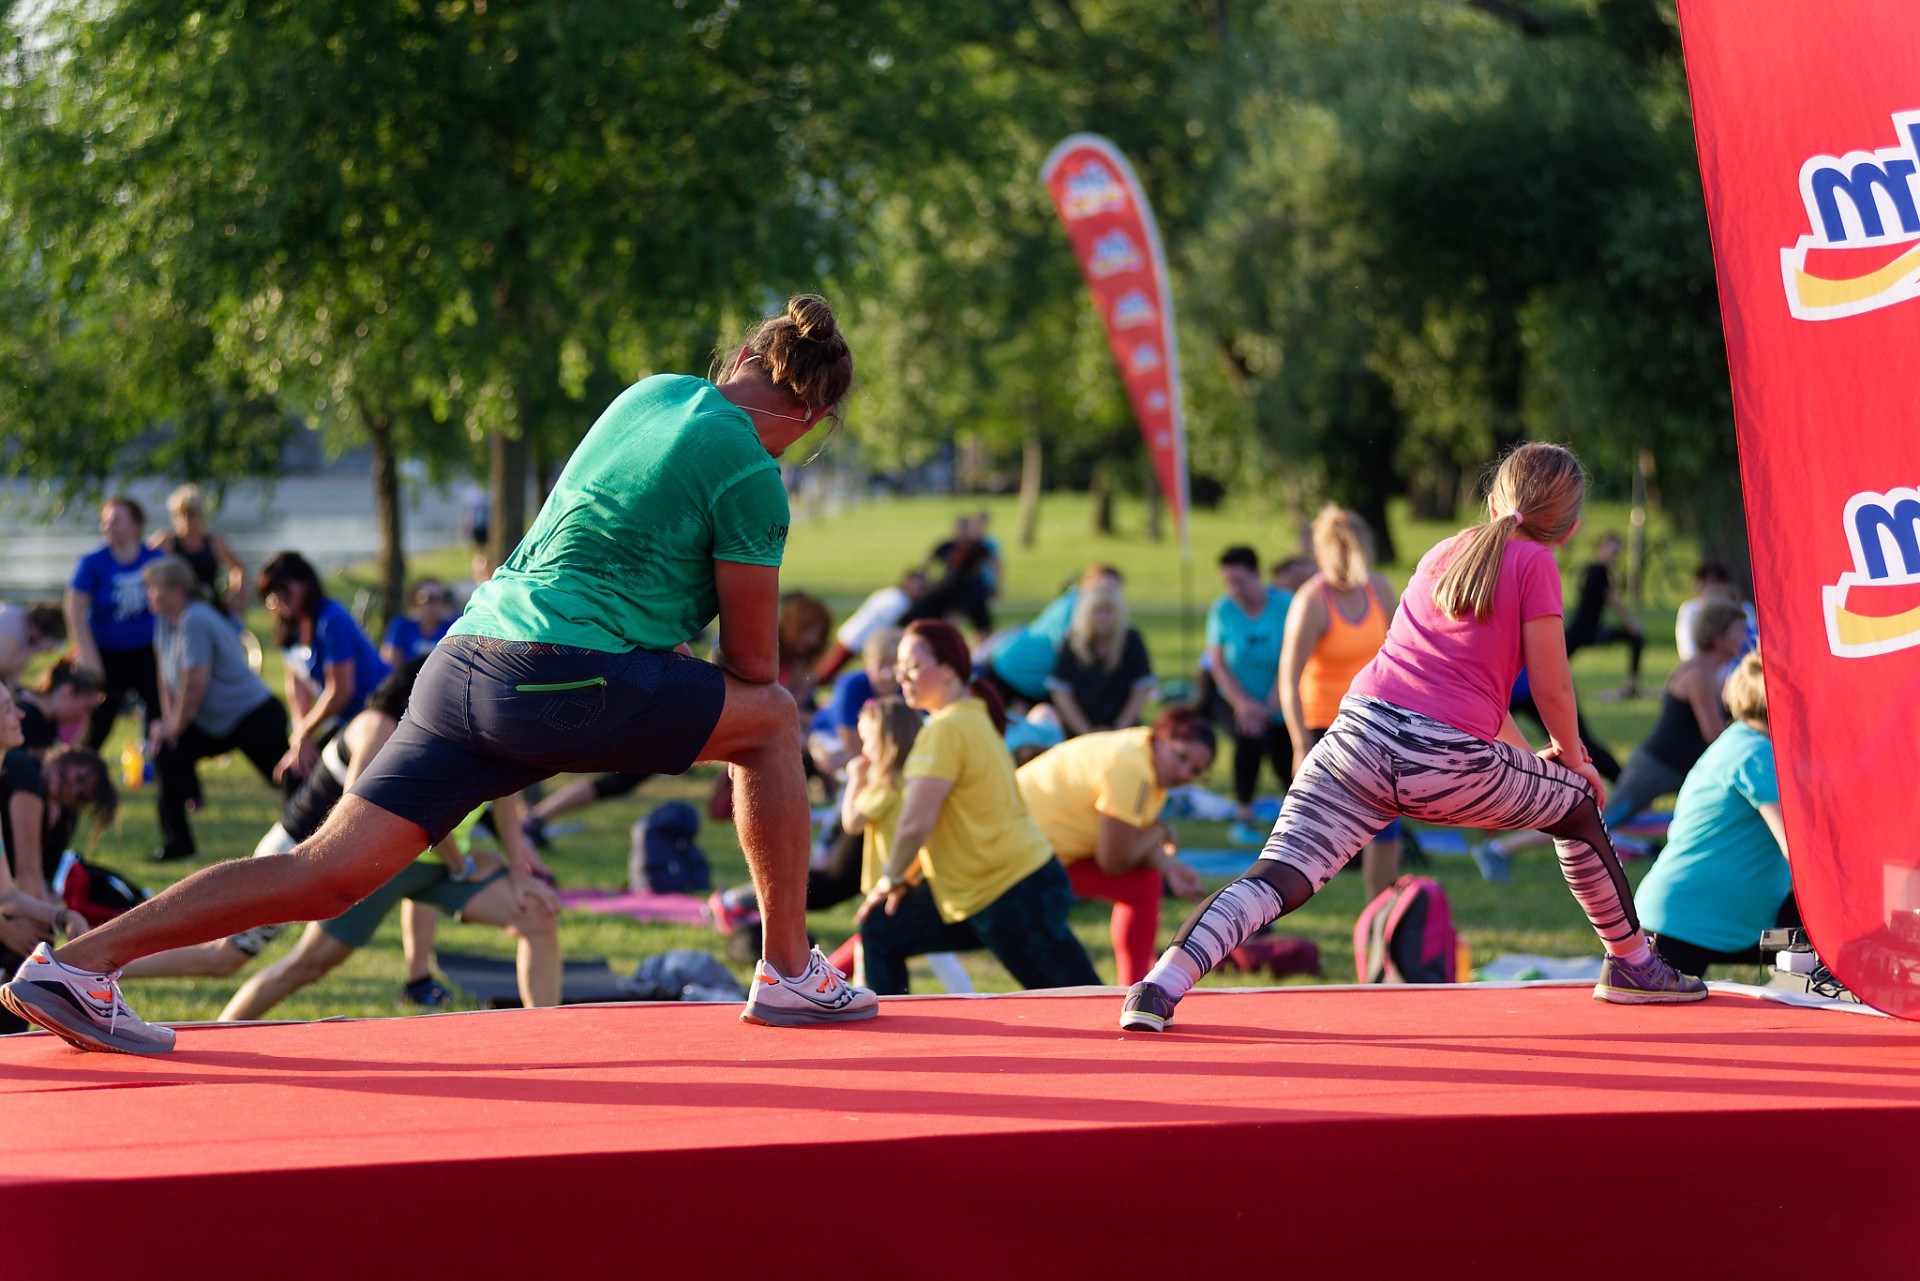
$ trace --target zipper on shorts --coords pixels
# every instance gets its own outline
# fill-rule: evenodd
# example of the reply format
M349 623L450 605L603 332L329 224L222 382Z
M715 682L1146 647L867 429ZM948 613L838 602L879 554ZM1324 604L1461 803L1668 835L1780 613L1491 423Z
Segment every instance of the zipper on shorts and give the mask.
M515 687L517 692L562 692L598 686L606 686L609 682L603 677L594 677L589 679L567 682L544 684L522 684Z

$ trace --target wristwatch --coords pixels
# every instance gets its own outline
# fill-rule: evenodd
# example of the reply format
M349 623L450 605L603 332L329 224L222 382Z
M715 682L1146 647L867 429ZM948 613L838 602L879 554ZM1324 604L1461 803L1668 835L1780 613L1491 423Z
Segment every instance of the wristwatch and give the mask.
M890 876L883 874L875 883L872 892L882 896L889 896L896 890L903 887Z

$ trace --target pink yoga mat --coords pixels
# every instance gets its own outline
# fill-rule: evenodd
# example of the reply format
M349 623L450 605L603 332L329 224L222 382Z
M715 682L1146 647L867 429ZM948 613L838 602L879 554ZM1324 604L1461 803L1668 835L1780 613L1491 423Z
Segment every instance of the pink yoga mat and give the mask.
M593 912L624 915L643 921L659 921L680 924L702 924L705 920L703 900L686 894L658 894L647 891L623 891L599 889L562 890L558 895L564 907Z

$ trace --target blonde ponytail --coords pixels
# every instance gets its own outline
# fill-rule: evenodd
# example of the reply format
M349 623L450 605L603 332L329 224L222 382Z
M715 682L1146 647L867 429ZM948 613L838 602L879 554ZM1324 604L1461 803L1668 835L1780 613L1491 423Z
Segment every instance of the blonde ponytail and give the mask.
M1435 586L1433 596L1437 607L1452 620L1470 612L1477 621L1485 622L1490 614L1506 547L1520 522L1514 514L1508 514L1460 534L1462 545Z
M1451 619L1469 613L1483 623L1490 615L1507 544L1516 534L1551 547L1565 540L1578 520L1587 489L1587 475L1576 457L1563 447L1529 442L1515 448L1501 462L1487 492L1490 520L1460 535L1461 544L1433 590L1435 605Z

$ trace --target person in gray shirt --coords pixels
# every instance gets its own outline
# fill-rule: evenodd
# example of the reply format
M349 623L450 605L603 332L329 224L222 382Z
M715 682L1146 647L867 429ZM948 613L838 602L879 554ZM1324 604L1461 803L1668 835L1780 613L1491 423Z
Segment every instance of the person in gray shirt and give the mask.
M141 570L149 608L155 617L154 645L159 675L162 711L149 728L149 744L157 785L157 810L163 845L153 854L155 861L192 858L197 852L187 814L202 798L195 764L201 759L234 750L241 751L268 782L286 746L290 725L285 707L251 669L233 623L200 598L198 578L185 558L169 554Z

